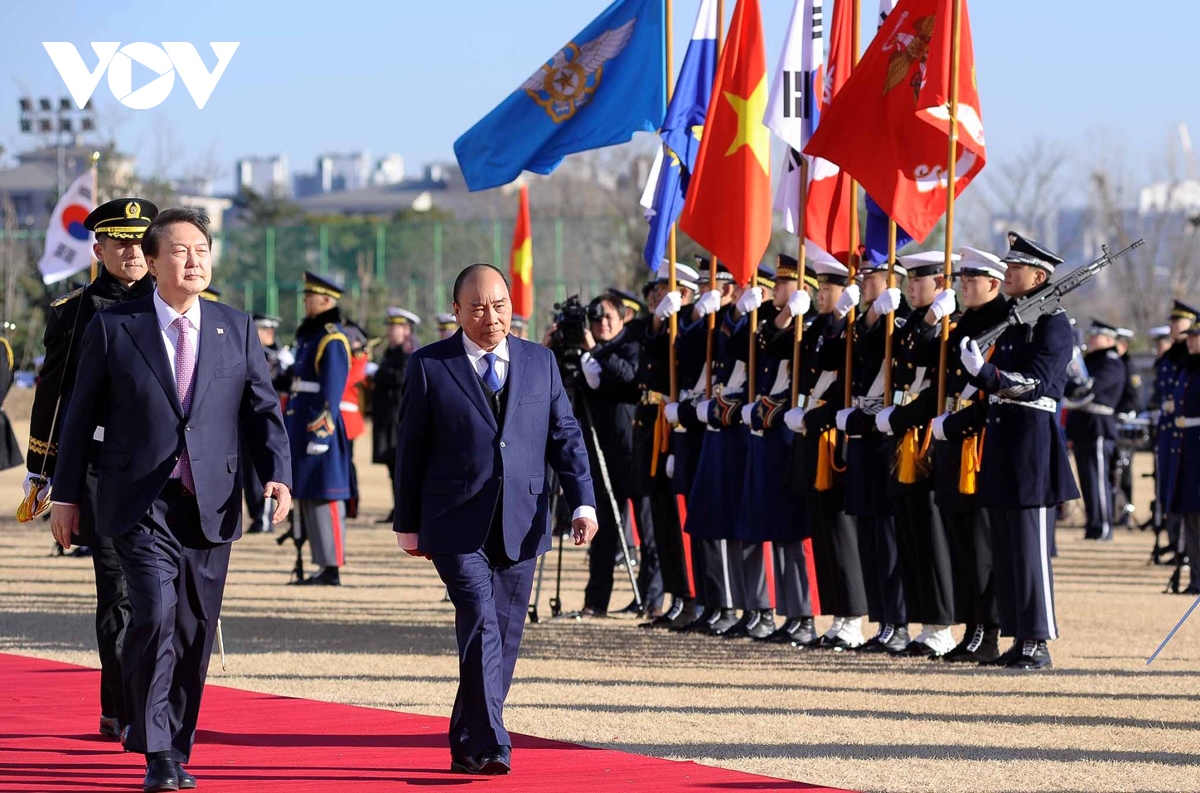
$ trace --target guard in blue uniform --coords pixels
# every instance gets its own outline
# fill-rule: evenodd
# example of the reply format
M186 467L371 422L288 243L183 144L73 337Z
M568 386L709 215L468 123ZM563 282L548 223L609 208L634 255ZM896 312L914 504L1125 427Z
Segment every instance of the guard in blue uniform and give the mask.
M1066 437L1072 444L1086 512L1085 539L1107 541L1112 539L1114 497L1110 474L1117 436L1115 415L1128 381L1127 367L1116 350L1117 328L1111 324L1093 319L1088 334L1088 351L1083 360L1090 378L1088 394L1077 402L1067 404L1069 410L1066 423Z
M339 407L350 370L350 344L344 331L338 302L343 294L341 287L322 277L306 271L304 283L305 319L297 329L292 383L285 415L293 463L293 494L299 530L311 545L312 562L322 570L298 583L314 585L340 585L340 569L345 563L344 544L345 500L351 497L350 474L350 449Z
M771 624L764 618L746 630L749 637L772 643L807 645L816 639L813 600L815 581L809 577L811 545L807 512L791 497L788 478L792 439L783 422L783 413L790 404L795 322L811 322L812 296L801 283L797 259L787 254L777 255L776 282L773 298L774 318L765 319L760 328L756 369L756 399L743 408L743 422L749 429L749 446L743 486L744 494L738 528L743 542L770 542L774 578L775 610L786 621L771 633L765 629Z
M1003 635L1014 636L1013 646L990 664L1017 669L1042 669L1052 665L1046 642L1059 637L1054 608L1050 545L1057 505L1080 497L1068 462L1066 441L1056 416L1067 381L1067 367L1073 348L1072 328L1064 310L1039 317L1034 325L1016 324L1003 332L989 361L972 340L964 338L959 350L962 363L971 375L971 384L989 396L978 490L981 503L989 509L994 545L994 579ZM1063 260L1036 243L1010 231L1004 294L1017 300L1047 280Z
M979 506L976 496L977 457L988 404L968 382L969 374L955 355L947 360L945 376L946 403L938 406L936 381L941 352L935 344L926 365L932 367L934 382L910 403L897 405L887 421L897 435L931 424L932 483L951 562L953 598L953 622L967 625L963 639L941 659L951 662L976 663L993 660L999 655L999 621L993 589L992 534L987 510ZM957 350L962 338L976 336L1004 322L1010 306L1000 289L1006 268L999 257L984 251L964 246L958 266L960 285L956 300L962 311L952 314L948 350Z
M1154 423L1156 506L1161 511L1163 524L1166 530L1169 548L1177 548L1181 523L1179 516L1171 513L1167 508L1170 492L1167 488L1168 471L1173 467L1170 442L1175 418L1174 396L1180 375L1180 365L1187 356L1185 335L1200 316L1200 310L1176 299L1169 315L1167 328L1168 336L1155 363L1155 380L1148 406L1148 415Z
M709 318L713 318L713 351L719 350L723 338L720 332L729 313L737 290L731 273L722 265L718 264L715 284L711 282L710 260L697 256L697 282L700 294L686 315L681 313L676 348L677 376L680 389L678 402L665 405L664 420L670 425L668 473L672 480L673 492L684 499L688 514L693 508L688 499L692 490L704 441L708 434L707 413L698 414L697 405L707 398ZM726 578L728 550L724 541L695 536L685 530L682 535L687 546L688 572L699 614L684 612L674 619L670 627L674 631L704 632L727 609L731 608ZM724 356L715 354L712 368L715 391L729 374Z
M926 426L895 426L889 421L895 410L906 406L931 389L937 391L941 318L953 312L956 298L945 281L945 252L931 251L899 257L907 273L906 296L910 309L906 316L898 319L893 337L892 394L891 404L875 414L874 429L892 438L889 451L894 462L888 482L909 619L922 622L922 631L906 646L905 654L923 657L942 657L954 649L956 643L950 627L954 624L954 590L951 555L945 526L935 503L927 457L921 452L929 446ZM959 261L959 255L952 254L952 263Z
M1169 512L1182 518L1183 548L1188 560L1190 571L1190 581L1182 593L1200 596L1200 327L1192 327L1185 333L1184 352L1177 360L1173 392L1170 397L1174 405L1173 418L1166 443L1169 462L1166 471L1166 507Z
M818 648L844 652L863 645L862 620L868 609L854 519L845 513L843 477L835 469L836 413L842 406L844 388L841 376L845 359L844 339L848 312L858 301L858 286L848 284L848 269L832 256L806 240L806 253L813 263L817 282L816 317L805 329L801 345L797 406L784 413L784 423L794 433L788 480L793 489L791 495L797 511L804 515L811 538L819 612L834 617L826 633L806 643L797 641L792 645L800 649Z
M899 654L909 646L908 612L892 505L887 486L893 446L876 428L875 417L883 406L885 351L884 317L890 313L901 311L895 326L903 331L903 318L909 313L898 288L887 288L887 263L863 261L859 271L864 309L860 311L851 330L853 336L852 403L836 413L837 428L846 435L845 511L855 519L863 575L867 590L870 619L879 624L878 634L859 648L861 652ZM895 264L894 271L899 278L906 274L903 267Z

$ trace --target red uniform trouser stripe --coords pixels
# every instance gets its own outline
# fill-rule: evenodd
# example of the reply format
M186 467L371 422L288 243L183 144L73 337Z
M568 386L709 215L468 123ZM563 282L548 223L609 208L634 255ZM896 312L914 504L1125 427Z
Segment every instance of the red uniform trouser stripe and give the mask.
M685 497L680 494L676 495L679 517L679 525L681 529L689 597L695 598L697 594L695 580L692 544L690 536L682 527L686 524L687 510Z
M765 584L768 595L769 603L772 609L776 608L777 604L776 600L774 568L773 545L771 542L763 542L763 559Z
M812 611L812 615L816 616L821 614L821 608L814 555L811 539L804 539L803 544L805 555L805 561L806 573L808 581L810 598Z
M336 562L338 567L344 566L343 528L340 519L338 505L343 502L333 501L327 504L331 511L331 522Z

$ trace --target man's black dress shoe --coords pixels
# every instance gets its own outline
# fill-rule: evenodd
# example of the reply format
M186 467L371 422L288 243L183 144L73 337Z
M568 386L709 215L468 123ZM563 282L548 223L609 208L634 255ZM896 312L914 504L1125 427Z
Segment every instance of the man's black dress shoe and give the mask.
M452 773L480 775L507 775L511 769L511 746L495 746L478 755L452 756L451 769Z
M185 770L180 763L176 762L175 767L179 790L193 790L197 788L197 781L195 777Z
M176 791L180 789L174 761L169 758L147 759L147 769L143 785L144 793L162 793L168 791Z

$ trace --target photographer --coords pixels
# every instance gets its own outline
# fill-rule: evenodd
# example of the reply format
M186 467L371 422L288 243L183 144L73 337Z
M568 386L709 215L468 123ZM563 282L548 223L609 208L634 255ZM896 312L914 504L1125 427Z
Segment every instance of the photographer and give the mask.
M557 353L566 383L574 385L576 416L583 426L596 488L610 489L620 509L630 497L633 456L633 419L636 406L630 398L638 365L639 343L626 332L619 300L610 294L593 300L583 312L575 299L567 301L543 341ZM612 499L598 493L599 530L590 547L589 574L582 613L584 617L606 617L613 586L613 562L619 542L617 532L618 520L612 509ZM597 439L607 465L603 471L594 443ZM581 319L587 322L580 332Z

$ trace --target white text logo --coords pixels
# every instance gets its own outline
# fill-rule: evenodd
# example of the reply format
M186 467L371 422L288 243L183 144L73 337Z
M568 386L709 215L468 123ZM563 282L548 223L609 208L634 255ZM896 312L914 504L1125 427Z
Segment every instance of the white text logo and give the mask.
M106 69L110 91L124 105L133 109L147 109L155 107L165 100L172 90L177 71L199 109L204 107L238 47L239 42L210 42L211 47L217 58L217 65L210 73L194 46L185 42L163 42L161 47L145 42L134 42L123 46L118 42L92 42L91 46L98 59L95 69L89 69L74 45L68 42L42 42L77 105L81 110L91 97ZM135 91L132 86L134 61L159 75Z

